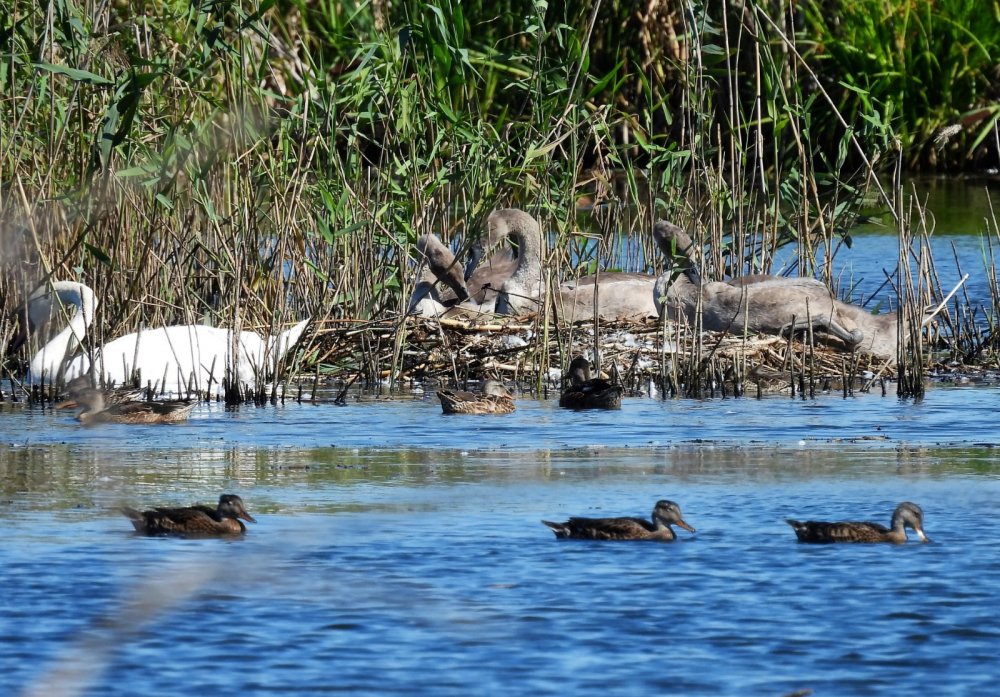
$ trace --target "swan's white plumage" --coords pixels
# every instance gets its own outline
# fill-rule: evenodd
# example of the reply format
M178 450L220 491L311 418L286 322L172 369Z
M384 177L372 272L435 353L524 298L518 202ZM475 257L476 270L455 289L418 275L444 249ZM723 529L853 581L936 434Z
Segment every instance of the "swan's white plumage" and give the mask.
M97 349L68 358L82 345L97 304L91 289L80 283L62 281L51 283L51 293L46 288L36 292L29 301L27 311L30 324L37 326L51 315L55 297L66 308L76 307L68 326L41 348L31 361L28 380L34 382L55 380L63 368L62 378L67 381L87 373L94 364L96 380L122 385L138 373L143 384L152 383L159 392L168 393L218 391L228 371L234 371L241 384L257 385L267 379L277 363L302 334L309 320L302 321L276 337L263 338L255 332L241 331L236 338L232 330L202 325L180 325L146 329L120 337Z

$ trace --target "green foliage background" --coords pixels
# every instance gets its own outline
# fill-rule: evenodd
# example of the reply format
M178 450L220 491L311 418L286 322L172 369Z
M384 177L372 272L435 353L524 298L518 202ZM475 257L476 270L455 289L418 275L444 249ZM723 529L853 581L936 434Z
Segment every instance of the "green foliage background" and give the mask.
M423 232L474 237L484 216L499 204L531 209L557 237L550 261L567 273L610 264L649 270L653 253L623 259L619 234L644 229L659 215L693 222L711 243L715 267L734 273L768 270L774 248L799 240L803 273L825 274L813 261L820 245L832 249L854 218L873 173L904 168L974 169L997 165L1000 5L966 0L835 1L741 3L481 1L206 0L157 2L3 0L0 31L0 308L6 313L46 278L80 278L105 299L96 340L155 321L269 325L321 310L330 321L382 318L402 310L411 284L412 242Z

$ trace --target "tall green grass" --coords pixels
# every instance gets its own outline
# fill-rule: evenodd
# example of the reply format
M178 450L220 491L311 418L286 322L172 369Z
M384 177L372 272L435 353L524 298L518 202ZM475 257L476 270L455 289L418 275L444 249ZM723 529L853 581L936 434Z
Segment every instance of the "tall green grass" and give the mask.
M825 87L833 93L839 110L854 124L877 112L893 123L900 138L905 164L910 168L951 169L996 166L995 134L1000 118L1000 6L995 2L978 2L974 0L916 0L909 2L814 0L804 4L802 42L804 55L815 65ZM829 119L825 125L836 127Z
M494 207L513 204L531 210L553 234L548 260L558 276L617 266L653 271L657 264L651 249L627 256L622 233L647 231L655 217L669 216L688 225L709 248L709 271L732 275L770 270L778 246L799 242L801 273L834 279L814 262L821 247L828 262L852 223L878 162L899 162L894 125L873 99L851 111L815 87L826 81L795 39L802 17L764 6L677 9L637 16L629 3L463 2L453 1L382 3L204 1L137 4L14 1L0 33L0 225L0 307L7 313L45 279L77 278L94 287L103 303L91 338L96 344L143 325L198 322L266 329L312 315L319 338L303 357L303 366L366 379L401 375L408 324L402 314L416 275L411 243L425 231L468 242ZM377 325L360 350L331 350ZM541 373L552 357L536 349L528 361ZM829 127L834 105L845 115L841 129ZM578 211L581 196L594 207Z

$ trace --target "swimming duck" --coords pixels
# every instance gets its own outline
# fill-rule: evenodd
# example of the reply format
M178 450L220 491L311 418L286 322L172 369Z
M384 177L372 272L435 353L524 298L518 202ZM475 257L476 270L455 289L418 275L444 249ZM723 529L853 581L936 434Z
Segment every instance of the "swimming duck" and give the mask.
M808 521L802 522L791 519L785 520L794 530L799 541L809 543L834 543L839 542L868 543L889 542L897 544L907 542L906 527L912 528L923 543L929 541L923 530L923 512L920 506L911 502L903 502L898 505L893 514L889 528L875 522L824 522Z
M148 390L144 388L119 387L101 390L104 405L112 405L144 401L147 399ZM74 399L74 395L93 388L91 376L88 374L77 377L66 384L67 400L57 406L61 408L69 408L78 406L78 402Z
M508 414L515 410L512 394L499 382L492 380L486 380L483 384L482 393L474 393L466 391L448 390L441 390L436 393L441 402L443 412L447 414Z
M598 408L603 409L620 409L624 391L622 387L598 378L591 379L590 364L586 358L579 356L570 363L568 376L572 384L563 391L559 401L560 407L576 409Z
M594 540L630 540L673 541L677 538L671 526L675 524L693 534L696 530L684 521L678 504L669 500L659 500L652 511L652 522L637 517L598 518L572 517L564 523L556 523L542 520L542 523L552 529L557 538L587 539Z
M306 319L274 337L264 337L252 331L238 331L203 325L178 325L145 329L118 338L92 351L99 381L112 384L126 384L137 372L145 381L160 381L159 392L185 392L190 388L200 392L218 388L229 372L241 384L256 384L274 370L277 364L299 338L308 323ZM27 341L29 335L66 316L70 319L58 334L42 347L31 360L27 382L70 380L91 371L91 354L76 352L84 342L98 304L92 290L80 282L54 281L31 294L23 310L18 313L19 330L10 343L8 352L15 350Z
M139 401L130 401L106 404L104 394L96 388L78 389L71 394L72 401L83 408L77 415L77 420L86 425L101 423L129 423L133 424L174 423L186 420L197 403L193 400Z
M218 506L214 508L204 505L176 508L156 508L142 512L127 506L122 507L122 513L129 518L137 532L148 534L170 534L216 535L243 534L247 529L240 519L255 523L256 521L245 509L242 499L239 495L225 494L220 496Z

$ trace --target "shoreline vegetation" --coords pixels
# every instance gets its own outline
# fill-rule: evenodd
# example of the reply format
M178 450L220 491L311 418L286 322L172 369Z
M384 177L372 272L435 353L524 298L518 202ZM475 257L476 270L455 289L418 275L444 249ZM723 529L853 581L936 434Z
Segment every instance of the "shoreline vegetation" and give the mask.
M100 301L84 347L98 346L143 327L205 324L272 335L307 317L313 321L286 368L303 386L333 377L347 386L430 378L456 383L496 374L543 391L551 370L562 371L573 356L590 348L603 369L634 391L655 383L668 395L742 394L781 386L803 396L825 388L864 391L893 378L902 396L919 396L934 365L996 368L999 295L992 259L1000 234L996 213L983 222L984 268L992 289L991 307L974 306L960 290L926 329L916 328L925 308L938 305L952 288L941 288L930 246L933 216L903 183L910 172L996 172L1000 147L1000 25L989 3L773 3L725 3L723 9L674 4L504 2L351 2L36 3L14 0L0 30L0 375L20 380L32 349L8 354L17 309L40 284L80 280ZM777 250L795 244L797 275L821 280L846 301L861 301L834 278L833 259L859 221L874 211L899 231L900 253L886 312L898 312L906 327L896 363L829 347L804 337L724 336L669 322L552 324L545 305L532 316L484 321L419 319L405 314L421 269L415 243L424 234L436 234L466 257L492 211L506 206L528 210L546 231L546 287L589 274L619 270L658 276L665 266L652 240L653 222L664 218L683 226L698 245L700 276L713 280L771 273ZM226 399L265 401L277 395L258 386Z

